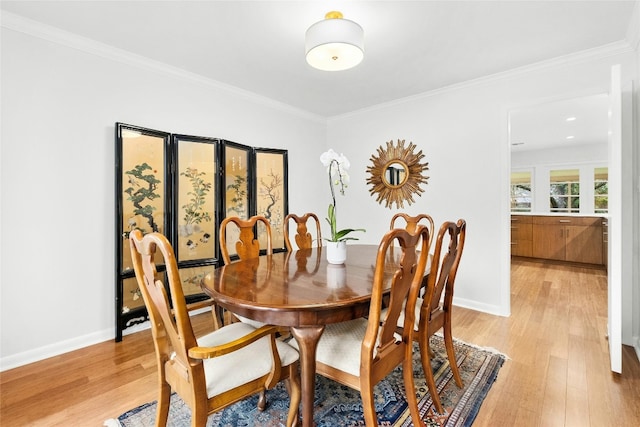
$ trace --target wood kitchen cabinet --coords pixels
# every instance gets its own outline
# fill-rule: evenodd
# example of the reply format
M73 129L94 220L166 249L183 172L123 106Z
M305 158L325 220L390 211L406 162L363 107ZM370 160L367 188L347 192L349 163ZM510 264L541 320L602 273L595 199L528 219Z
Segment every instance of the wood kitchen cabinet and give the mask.
M511 255L515 256L532 257L532 216L516 215L511 215Z
M540 258L603 265L603 241L602 218L594 217L550 216L532 216L532 257Z

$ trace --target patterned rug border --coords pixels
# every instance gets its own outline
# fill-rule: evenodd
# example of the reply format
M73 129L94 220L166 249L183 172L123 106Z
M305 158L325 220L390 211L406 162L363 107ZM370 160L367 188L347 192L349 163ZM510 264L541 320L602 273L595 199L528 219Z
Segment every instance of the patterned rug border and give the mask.
M476 367L473 376L467 376L464 389L457 389L446 358L436 357L432 363L437 386L446 414L437 414L433 409L431 397L425 385L416 383L421 416L428 427L456 425L468 427L473 423L487 394L498 377L498 373L505 361L510 359L507 355L492 347L483 347L454 338L454 346L462 348L467 347L457 358L459 367L469 363ZM395 410L397 415L379 422L381 426L409 427L413 425L405 402L393 396L399 391L390 389L388 384L379 391L382 397L376 403L377 411L379 403L385 415ZM145 426L152 421L149 417L141 414L152 410L154 417L156 401L141 405L122 414L117 418L107 419L103 427ZM222 411L210 416L207 426L256 425L272 426L281 425L284 420L270 419L265 410L265 418L255 418L250 422L252 410L236 409L243 417L230 424L228 416L226 422L222 420ZM363 426L363 421L354 421L353 416L348 414L344 423L336 419L344 409L338 410L338 415L334 412L338 406L335 402L325 405L316 406L316 410L326 426ZM331 393L340 392L345 402L351 402L354 396L344 395L352 389L339 385L332 387ZM316 405L319 401L324 402L329 397L321 395L327 393L327 385L316 390ZM169 421L168 426L183 426L180 418L176 418L173 423ZM443 339L442 333L436 333L433 338L442 343ZM415 364L420 365L419 361L414 354L414 378L417 373ZM179 397L175 396L178 406L186 406ZM282 407L280 417L286 416L286 408ZM418 373L424 377L421 365ZM174 408L174 397L172 397L172 408ZM359 392L352 390L357 395L359 400ZM446 400L450 402L449 406L445 405ZM391 397L385 397L389 392Z
M508 355L493 347L485 347L481 346L471 343L465 341L454 337L453 339L454 343L456 342L470 347L478 350L483 351L503 357L505 360L512 360ZM439 337L443 339L443 334L440 332L436 332L434 335Z

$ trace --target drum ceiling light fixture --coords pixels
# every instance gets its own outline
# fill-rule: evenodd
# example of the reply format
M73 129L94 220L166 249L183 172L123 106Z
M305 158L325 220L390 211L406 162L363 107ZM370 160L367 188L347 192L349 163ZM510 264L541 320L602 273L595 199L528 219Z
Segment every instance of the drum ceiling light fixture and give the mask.
M362 61L364 54L364 33L362 27L355 22L343 18L342 12L332 11L326 14L324 20L314 23L306 32L305 48L307 61L312 67L326 71L339 71L353 68Z

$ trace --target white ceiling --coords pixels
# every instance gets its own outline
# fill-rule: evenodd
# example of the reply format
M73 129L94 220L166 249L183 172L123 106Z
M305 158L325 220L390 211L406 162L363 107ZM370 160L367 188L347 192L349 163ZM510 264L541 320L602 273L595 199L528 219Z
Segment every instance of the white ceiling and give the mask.
M11 1L1 0L2 11L18 15L161 62L227 85L251 92L322 117L331 117L573 53L624 41L636 0L620 1L332 1L55 1ZM358 22L365 30L365 59L354 69L337 72L318 71L307 65L304 58L304 33L309 26L319 20L330 10L340 10L345 18Z
M510 139L512 151L527 151L539 149L565 147L569 148L592 144L608 144L609 129L609 97L607 93L587 96L556 101L510 111Z

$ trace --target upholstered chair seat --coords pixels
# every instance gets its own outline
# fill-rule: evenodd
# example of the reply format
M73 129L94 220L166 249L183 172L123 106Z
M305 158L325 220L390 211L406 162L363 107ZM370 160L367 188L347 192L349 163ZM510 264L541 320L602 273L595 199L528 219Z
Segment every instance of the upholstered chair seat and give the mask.
M238 387L251 381L262 377L271 371L273 363L269 358L257 358L255 354L267 354L271 353L269 337L263 337L257 341L228 354L214 358L203 360L208 398L218 395L224 392ZM202 347L213 347L226 344L242 338L255 330L251 325L238 322L197 338L198 345ZM298 352L289 345L279 340L275 340L282 366L287 366L297 361L299 357ZM238 369L238 366L243 366L243 369Z
M355 376L359 376L360 372L361 349L362 337L364 336L367 326L367 320L363 318L327 325L318 344L316 352L316 361L326 364Z

